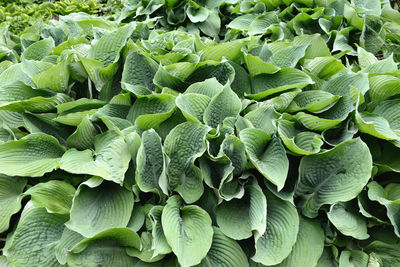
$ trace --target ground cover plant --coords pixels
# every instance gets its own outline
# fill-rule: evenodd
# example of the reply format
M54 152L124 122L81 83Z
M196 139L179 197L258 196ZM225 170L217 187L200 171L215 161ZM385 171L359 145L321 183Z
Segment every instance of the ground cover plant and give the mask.
M15 34L6 27L1 28L0 50L0 266L317 266L398 267L400 262L400 75L398 70L400 14L391 8L390 1L299 0L229 1L132 1L123 2L124 7L112 20L83 13L73 13Z
M2 0L0 3L0 26L8 25L11 32L18 34L26 28L33 25L40 28L40 24L46 23L51 19L56 19L60 16L78 12L82 12L90 14L95 14L108 17L108 19L112 19L112 15L120 11L122 4L121 0Z

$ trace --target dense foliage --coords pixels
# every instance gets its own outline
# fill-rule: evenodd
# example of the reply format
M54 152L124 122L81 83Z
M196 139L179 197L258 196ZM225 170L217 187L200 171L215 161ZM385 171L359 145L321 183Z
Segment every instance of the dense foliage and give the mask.
M2 241L0 266L282 266L399 267L400 260L400 74L398 69L400 14L391 8L390 1L370 0L305 0L221 1L127 0L119 13L113 15L114 20L82 13L75 13L28 28L16 35L3 26L0 38L0 234Z
M94 14L111 16L122 8L121 0L49 0L2 0L0 3L0 25L4 26L9 24L9 30L14 33L19 33L23 31L28 27L34 25L37 27L51 19L58 19L59 16L65 15L77 12L84 12L90 14Z

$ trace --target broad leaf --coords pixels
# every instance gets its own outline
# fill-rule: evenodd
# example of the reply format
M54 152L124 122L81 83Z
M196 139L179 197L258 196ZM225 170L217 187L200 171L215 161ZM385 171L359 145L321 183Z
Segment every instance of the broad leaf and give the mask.
M126 189L114 183L107 182L103 182L100 186L92 188L84 184L79 187L74 198L70 214L70 220L66 224L68 228L81 234L86 237L92 237L106 229L126 227L128 224L133 207L133 194Z
M240 199L235 199L223 202L216 208L217 223L223 233L232 239L239 240L248 238L252 236L253 232L261 235L266 231L267 206L267 202L265 197L258 185L249 185L245 187L245 195Z
M0 145L0 173L8 175L24 176L39 177L58 168L61 157L64 154L65 150L58 142L56 138L42 133L33 133L17 141L11 141Z
M12 177L4 175L0 175L0 212L1 216L0 223L0 233L1 233L7 230L9 226L11 216L16 213L21 209L21 194L23 190L26 185L27 181L25 178Z
M68 150L63 156L60 163L60 168L68 172L78 174L89 174L99 176L105 179L121 184L123 183L125 173L128 169L131 158L128 146L121 134L116 131L108 131L95 137L94 142L95 151L89 150L79 151L74 148Z
M205 136L209 129L209 128L201 124L193 122L185 122L175 127L168 135L165 140L164 145L165 152L170 161L166 170L170 189L178 192L182 196L186 203L192 203L200 198L203 192L203 186L199 168L194 165L194 161L204 153L206 149Z
M202 259L206 256L212 245L213 229L211 226L211 220L208 214L202 209L195 205L183 206L182 208L182 201L179 196L172 196L168 201L162 212L161 220L162 226L166 239L172 250L177 257L179 262L183 266L192 266L200 263Z
M362 140L358 138L342 143L331 150L315 155L310 155L302 158L299 169L299 177L300 181L295 194L302 197L302 209L304 214L309 217L313 218L317 216L318 209L325 204L332 204L341 201L347 201L356 197L367 183L371 176L372 160L368 147Z
M36 209L30 202L25 207L15 231L11 238L7 242L7 249L5 253L10 264L17 266L63 266L57 262L55 254L55 247L62 234L67 216L57 214L47 213L45 208L40 207Z

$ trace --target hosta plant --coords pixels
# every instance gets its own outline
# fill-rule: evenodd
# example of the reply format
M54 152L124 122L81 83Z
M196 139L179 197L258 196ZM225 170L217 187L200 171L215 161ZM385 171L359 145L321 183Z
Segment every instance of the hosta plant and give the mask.
M124 1L124 8L115 21L82 13L71 14L37 27L31 27L16 35L2 28L0 42L0 266L215 266L346 267L400 267L400 77L396 50L400 14L390 7L389 1L372 0L364 1L326 0L198 1Z

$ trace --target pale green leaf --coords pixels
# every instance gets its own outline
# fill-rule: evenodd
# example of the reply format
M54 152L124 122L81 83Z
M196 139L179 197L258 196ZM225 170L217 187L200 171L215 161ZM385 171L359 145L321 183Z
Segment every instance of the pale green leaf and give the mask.
M125 249L129 247L140 248L141 245L139 236L134 232L127 228L110 228L90 238L86 238L73 247L67 258L68 266L74 267L83 266L93 267L98 266L104 266L108 267L115 266L135 266L135 259L127 255Z
M357 138L342 143L330 150L316 155L310 155L302 158L299 169L299 177L300 181L295 194L302 197L302 209L304 214L309 217L316 217L320 207L325 204L332 204L341 201L348 201L356 197L367 183L371 176L372 166L372 158L368 147L361 139Z
M135 178L137 184L141 191L146 192L154 192L161 193L161 189L159 183L160 177L165 175L164 170L165 166L164 159L163 150L161 142L161 139L156 132L152 129L151 129L142 133L142 143L139 149L136 161L136 166L137 166Z
M71 185L63 181L53 180L44 183L40 183L30 188L24 192L24 196L31 195L31 200L35 207L45 207L48 212L64 214L69 214L71 208L72 202L75 192L75 188Z
M241 102L239 98L232 90L229 86L225 86L223 90L212 98L208 106L204 112L204 122L208 125L215 128L222 123L225 118L230 117L236 117L240 112L242 107Z
M283 188L288 172L289 164L284 147L277 135L272 137L261 130L249 128L241 131L239 135L245 145L247 153L251 161L262 175L271 182L278 187L278 192Z
M182 201L179 196L173 196L168 199L167 204L164 208L162 213L161 220L162 226L166 239L172 250L177 257L180 264L185 267L195 265L200 263L202 259L206 256L212 245L213 233L213 229L211 225L211 219L207 213L199 207L194 205L184 206L182 208Z
M222 231L218 227L213 227L214 234L211 247L207 255L202 261L201 265L202 267L225 266L235 266L248 267L249 265L247 257L238 243L230 238L224 235Z
M358 209L350 202L343 203L342 201L331 206L330 210L327 214L329 219L334 226L343 234L358 239L366 239L370 236L367 233L367 226L366 221L361 214L358 213Z
M113 181L122 185L125 173L128 169L131 158L128 145L124 140L124 138L116 131L108 131L96 136L94 142L95 151L89 150L79 151L74 148L68 150L63 156L60 163L60 168L68 172L78 174L89 174L99 176L107 180Z
M46 173L58 168L61 156L64 154L65 150L58 142L56 138L42 133L33 133L17 141L11 141L0 145L0 172L7 175L20 176L41 177Z
M164 144L164 149L166 154L170 160L166 170L169 185L169 189L177 191L182 196L186 203L192 203L199 199L203 192L203 185L200 170L194 165L194 161L206 151L205 136L209 129L209 128L201 124L193 122L185 122L172 129L166 138Z
M299 216L295 207L295 206L288 202L280 199L268 192L267 195L267 227L265 233L261 235L257 233L255 236L255 246L256 252L252 259L253 261L261 263L268 266L280 263L289 255L296 241L299 229Z
M227 236L236 240L246 239L252 236L254 231L258 234L262 235L266 231L267 207L267 202L265 196L258 185L247 185L245 188L245 195L240 199L235 199L222 202L216 209L216 219L221 231Z
M4 232L4 231L8 230L10 219L12 215L18 212L21 208L21 194L23 190L26 185L27 181L25 178L13 177L8 176L4 175L0 175L0 215L1 213L0 220L0 233Z
M63 266L57 262L55 254L55 248L59 239L60 239L64 228L64 224L67 219L66 215L47 213L45 208L40 207L36 208L29 202L25 207L13 236L7 242L7 250L4 252L8 260L12 266L30 266L34 267L47 266Z
M74 198L70 214L70 219L66 224L68 228L87 237L92 237L101 232L110 228L121 228L127 226L133 209L133 196L132 192L114 183L104 182L97 187L92 188L82 184L78 189Z
M265 98L270 95L283 92L295 88L302 88L310 84L314 83L310 77L306 74L298 69L290 68L286 68L278 71L278 72L271 74L260 74L256 76L251 79L253 89L251 94L247 96L252 99L259 100Z

